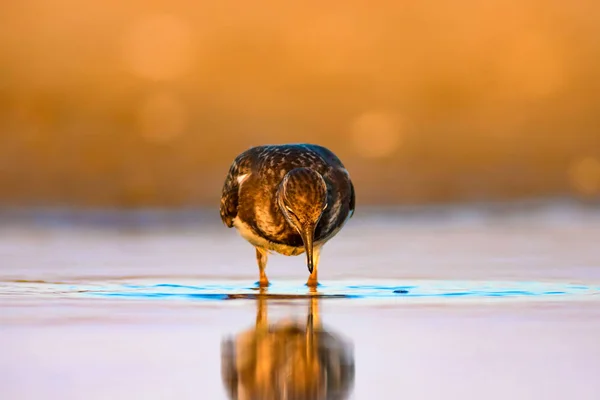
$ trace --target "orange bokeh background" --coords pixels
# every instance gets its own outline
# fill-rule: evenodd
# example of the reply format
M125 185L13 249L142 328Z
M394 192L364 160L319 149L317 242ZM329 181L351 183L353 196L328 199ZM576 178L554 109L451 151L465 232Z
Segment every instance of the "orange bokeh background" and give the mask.
M237 1L138 0L91 2L71 0L27 0L0 4L0 205L137 206L192 206L217 204L223 180L232 159L247 147L264 143L315 142L331 148L344 160L356 184L358 200L364 204L386 204L494 200L530 197L569 196L597 200L600 187L600 3L584 0L569 2L555 0L489 1L463 0L315 2Z

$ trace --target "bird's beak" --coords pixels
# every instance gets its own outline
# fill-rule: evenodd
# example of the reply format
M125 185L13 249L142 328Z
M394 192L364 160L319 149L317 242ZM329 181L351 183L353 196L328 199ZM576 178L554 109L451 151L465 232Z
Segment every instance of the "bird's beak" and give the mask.
M307 257L307 266L310 273L312 274L313 270L313 239L315 227L314 225L307 225L301 232L302 237Z

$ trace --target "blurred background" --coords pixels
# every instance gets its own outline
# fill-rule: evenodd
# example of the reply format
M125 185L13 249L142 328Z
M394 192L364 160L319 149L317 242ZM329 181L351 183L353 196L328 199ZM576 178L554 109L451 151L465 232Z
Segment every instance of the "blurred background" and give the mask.
M342 159L354 180L358 213L324 250L319 275L327 293L372 293L359 300L323 299L323 323L349 340L357 361L351 399L411 397L417 399L598 399L600 360L600 295L600 0L345 0L315 1L235 0L0 0L0 398L13 399L223 399L236 374L219 346L224 337L239 338L240 350L271 349L273 357L255 357L238 376L250 386L278 366L269 360L292 360L282 348L309 354L293 335L256 335L262 303L249 300L203 301L200 293L243 292L259 277L253 247L220 223L218 210L222 185L233 158L249 147L268 143L311 142L329 147ZM267 272L277 291L305 294L306 269L304 257L270 257ZM302 336L318 315L302 301L270 299L268 306L271 325L298 315ZM326 375L307 367L307 379L290 374L284 362L279 376L313 384L345 362L334 340L317 347ZM391 293L402 285L417 293L433 293L431 306ZM577 301L560 300L575 287L587 290Z
M330 147L345 163L353 177L361 205L407 204L561 197L596 200L600 192L600 6L593 0L455 1L304 1L293 4L271 1L108 0L101 2L23 0L0 3L0 206L137 207L217 207L223 180L233 158L248 147L265 143L314 142Z

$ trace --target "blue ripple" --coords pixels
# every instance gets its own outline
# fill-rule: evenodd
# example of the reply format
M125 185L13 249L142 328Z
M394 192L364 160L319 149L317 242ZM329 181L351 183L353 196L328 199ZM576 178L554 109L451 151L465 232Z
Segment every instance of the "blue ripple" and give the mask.
M389 299L393 301L406 301L412 298L419 299L428 298L445 300L467 298L471 299L484 298L520 298L524 299L536 297L559 298L582 297L600 299L600 288L577 284L555 282L465 281L417 280L415 281L399 281L367 282L363 285L341 281L332 281L318 287L318 296L323 297L340 297L356 299ZM108 298L141 299L176 299L194 301L217 301L242 298L251 299L260 294L257 287L248 286L248 282L225 281L197 282L188 280L184 282L152 282L142 279L138 282L125 282L121 283L93 281L79 284L65 283L31 282L21 283L14 282L6 284L0 294L5 294L7 286L10 293L31 296L103 297ZM305 286L300 282L273 282L267 290L267 297L291 299L311 296Z

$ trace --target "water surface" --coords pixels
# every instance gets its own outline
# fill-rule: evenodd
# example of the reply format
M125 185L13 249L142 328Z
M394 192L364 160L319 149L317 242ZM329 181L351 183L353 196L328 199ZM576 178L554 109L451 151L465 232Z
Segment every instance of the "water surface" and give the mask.
M6 219L0 229L0 397L8 399L132 399L200 398L225 399L235 383L239 395L280 390L337 398L498 399L597 399L600 388L600 253L596 248L600 233L600 213L566 205L513 211L484 211L464 208L387 214L380 210L358 214L324 250L320 269L321 287L313 294L304 285L308 273L302 257L271 256L267 272L273 284L265 293L253 286L258 277L252 247L210 217L162 219L151 213L134 223L89 216L77 221L45 214L36 219Z

